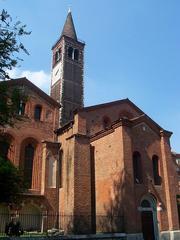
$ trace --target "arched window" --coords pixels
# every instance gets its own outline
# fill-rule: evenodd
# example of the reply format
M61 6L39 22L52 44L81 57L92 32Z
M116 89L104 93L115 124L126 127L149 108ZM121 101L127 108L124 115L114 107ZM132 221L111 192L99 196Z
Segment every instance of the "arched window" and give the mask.
M103 116L103 128L106 129L110 128L111 126L111 121L109 117L105 116L104 118Z
M33 163L35 150L34 146L30 143L25 146L24 159L24 177L25 181L27 184L28 188L31 188L32 180Z
M36 105L38 106L35 106L34 115L34 119L37 120L41 120L41 116L42 108L40 105Z
M79 57L79 53L78 49L75 49L74 52L74 60L78 61Z
M68 49L68 57L72 59L73 59L73 49L74 48L70 47Z
M61 60L61 48L59 48L55 53L55 63L56 63Z
M142 173L142 167L141 160L141 156L139 152L134 152L133 155L133 165L134 179L134 183L139 184L141 184L143 182Z
M57 50L55 53L55 62L56 64L58 60L58 56L59 54Z
M25 102L21 101L20 100L18 111L19 116L20 115L24 115L25 113L25 104L26 106Z
M159 159L157 155L153 155L152 160L153 170L154 184L157 185L161 185L161 178L159 174Z

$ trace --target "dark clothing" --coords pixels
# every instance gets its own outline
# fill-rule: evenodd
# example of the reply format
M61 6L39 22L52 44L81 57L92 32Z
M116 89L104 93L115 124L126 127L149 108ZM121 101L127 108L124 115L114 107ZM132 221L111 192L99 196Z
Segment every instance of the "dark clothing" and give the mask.
M8 224L6 224L5 231L5 233L9 236L21 236L19 235L23 234L23 230L20 224L20 222L16 222L12 221Z

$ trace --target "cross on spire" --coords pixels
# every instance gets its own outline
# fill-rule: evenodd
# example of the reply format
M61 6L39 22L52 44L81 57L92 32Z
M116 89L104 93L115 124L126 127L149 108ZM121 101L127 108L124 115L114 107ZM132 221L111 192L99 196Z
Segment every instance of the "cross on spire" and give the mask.
M68 6L68 13L72 12L71 11L71 7L73 6L69 5Z

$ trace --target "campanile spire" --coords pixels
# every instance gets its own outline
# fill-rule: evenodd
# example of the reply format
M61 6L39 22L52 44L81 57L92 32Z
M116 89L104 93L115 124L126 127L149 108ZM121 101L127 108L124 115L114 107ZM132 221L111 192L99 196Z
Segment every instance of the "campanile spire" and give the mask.
M76 30L75 29L72 16L70 8L69 8L67 17L62 31L61 36L63 36L63 35L71 38L75 40L77 40Z
M84 90L83 86L84 58L84 43L78 40L77 37L74 25L71 11L68 11L67 17L60 37L57 41L52 48L53 56L52 66L51 85L51 97L52 97L61 104L60 113L59 125L60 127L64 125L73 119L73 114L75 109L83 107L83 102Z

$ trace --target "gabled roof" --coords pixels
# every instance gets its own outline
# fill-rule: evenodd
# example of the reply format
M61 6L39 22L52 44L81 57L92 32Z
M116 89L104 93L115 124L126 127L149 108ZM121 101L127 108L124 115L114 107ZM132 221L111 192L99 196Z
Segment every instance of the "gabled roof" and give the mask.
M159 133L161 130L166 131L167 134L168 132L170 136L173 133L165 130L153 120L147 115L131 101L127 98L125 99L119 100L111 102L100 104L92 106L86 107L79 109L76 110L76 112L88 112L100 109L101 108L109 107L112 106L126 103L127 104L131 106L132 108L136 110L139 115L139 116L131 120L134 126L135 125L136 125L143 122L147 123L148 125Z
M133 122L133 126L135 126L141 123L145 123L158 134L161 134L162 133L169 137L173 134L172 133L171 131L168 131L164 129L159 125L152 119L148 116L148 115L144 114L136 118L132 119L131 120L132 124Z
M159 134L160 134L160 131L164 129L148 116L146 114L142 114L141 116L131 119L131 120L133 124L133 126L135 126L142 123L146 123L149 127Z
M139 115L137 117L130 119L123 118L119 119L112 123L111 128L112 129L113 129L123 124L130 124L131 127L139 125L137 124L145 123L159 135L164 134L169 137L172 135L172 132L165 130L147 115L139 108L132 102L127 98L128 99L124 99L106 103L96 105L77 109L73 112L76 114L83 112L86 112L91 113L89 112L94 111L107 107L109 107L125 103L129 105L134 109L136 110ZM111 129L107 129L96 133L95 136L90 136L93 138L98 136L99 138L101 135L108 134L108 133L110 130ZM66 129L70 126L69 125L67 126L65 125L62 129L58 129L57 133L61 133Z
M44 92L30 81L25 77L21 78L19 78L8 80L6 82L8 86L27 86L29 88L38 95L44 99L49 103L52 105L53 105L60 108L61 105L56 101Z
M144 112L139 108L131 101L127 98L125 99L123 99L119 100L106 103L95 105L87 107L81 108L76 110L76 112L88 112L96 110L102 108L109 107L115 105L117 105L121 104L126 103L133 107L140 115L144 114Z
M61 36L66 36L71 38L77 41L77 37L74 25L72 16L71 11L69 11L67 17L62 31Z

